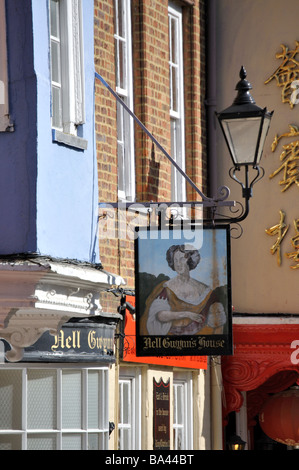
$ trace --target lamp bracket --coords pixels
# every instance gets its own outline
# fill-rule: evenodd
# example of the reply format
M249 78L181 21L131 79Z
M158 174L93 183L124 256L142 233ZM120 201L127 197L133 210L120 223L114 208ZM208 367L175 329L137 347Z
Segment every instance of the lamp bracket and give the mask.
M216 212L214 215L214 219L215 223L220 224L225 223L230 225L235 224L236 227L231 229L234 230L237 228L242 233L242 228L240 224L248 215L249 211L249 201L252 196L252 188L259 180L263 178L265 172L263 168L258 166L253 166L252 168L256 173L255 177L249 183L249 174L248 165L243 165L245 170L245 184L235 174L242 169L239 167L233 167L229 170L229 174L231 178L237 182L242 188L242 196L244 200L244 207L239 201L235 204L241 206L241 211L238 216L230 217L226 217L222 215L221 218L216 217ZM230 208L230 211L233 212L233 208ZM241 235L240 235L234 238L239 238Z
M252 180L250 184L248 181L248 166L245 166L245 184L237 178L236 173L238 171L240 171L241 167L234 167L230 168L229 172L229 176L233 179L239 184L241 185L242 189L242 194L243 198L248 199L253 196L252 195L252 191L253 185L263 178L265 172L263 168L256 165L256 166L251 167L256 171L256 175Z

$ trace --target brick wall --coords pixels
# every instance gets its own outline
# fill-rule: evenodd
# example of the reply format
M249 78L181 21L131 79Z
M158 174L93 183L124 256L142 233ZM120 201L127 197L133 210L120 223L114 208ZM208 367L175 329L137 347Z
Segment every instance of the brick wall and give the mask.
M95 130L99 185L99 201L112 202L117 200L117 142L116 113L116 104L114 98L98 79L95 85ZM95 12L94 17L94 39L95 61L95 69L115 90L114 41L114 9L113 0L95 0L94 3ZM119 274L119 249L117 237L108 237L100 236L100 255L103 266L107 271ZM104 309L110 311L115 311L117 307L114 296L107 294L103 299L102 304ZM107 219L103 218L103 213L100 212L100 218L99 223L100 229L104 230L107 225L106 223Z
M134 89L134 99L135 113L147 128L156 138L169 154L170 152L169 90L168 39L168 0L146 0L141 2L133 0L132 18L134 26L133 31ZM168 160L157 148L153 147L150 139L141 129L136 127L136 163L137 185L137 196L140 201L170 201L170 164Z
M206 143L205 96L206 89L205 64L205 0L196 0L193 7L184 7L184 51L185 91L185 115L186 121L185 125L186 153L186 172L200 189L206 194L207 192L207 166ZM187 200L195 200L199 197L191 186L187 184Z
M132 0L132 14L134 93L134 112L169 154L170 152L169 81L168 50L168 0ZM205 61L204 0L182 1L184 21L185 104L186 132L186 172L197 185L206 192L207 179L206 168L205 125L204 103L205 95ZM95 104L96 108L96 142L99 182L99 202L117 202L117 154L116 131L116 101L101 83L97 83ZM136 194L136 200L140 202L153 201L171 201L171 164L139 126L135 124ZM95 70L115 89L113 0L95 0ZM108 219L115 226L113 236L100 236L100 256L104 269L119 275L126 279L128 288L134 288L134 242L118 230L118 213ZM104 308L108 310L115 309L116 299L109 295L102 302ZM187 184L187 200L195 200L197 196L191 187ZM107 227L108 217L101 210L100 227ZM129 226L125 222L122 227L129 231Z

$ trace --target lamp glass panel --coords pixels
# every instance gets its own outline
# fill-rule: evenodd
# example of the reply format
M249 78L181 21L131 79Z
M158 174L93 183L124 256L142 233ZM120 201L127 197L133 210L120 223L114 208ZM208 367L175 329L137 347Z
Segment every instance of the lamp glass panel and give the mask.
M227 139L234 162L236 165L241 164L253 164L255 158L256 148L258 141L261 117L255 117L253 118L228 119L222 120L223 129Z
M259 146L256 163L258 165L260 162L264 146L265 142L268 132L270 125L271 120L271 116L269 116L265 115L261 135Z

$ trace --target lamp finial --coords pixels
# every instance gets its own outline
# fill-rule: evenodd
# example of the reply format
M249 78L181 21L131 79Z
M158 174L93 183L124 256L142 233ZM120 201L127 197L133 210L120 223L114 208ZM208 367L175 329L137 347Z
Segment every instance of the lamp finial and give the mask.
M242 80L246 79L247 75L247 73L245 68L242 64L239 75L241 79Z

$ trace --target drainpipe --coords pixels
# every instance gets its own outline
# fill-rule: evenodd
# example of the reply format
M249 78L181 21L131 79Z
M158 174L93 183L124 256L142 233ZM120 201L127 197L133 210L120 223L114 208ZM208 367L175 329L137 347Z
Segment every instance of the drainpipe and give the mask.
M207 90L206 106L207 112L207 138L209 179L209 197L216 197L218 185L217 182L216 135L216 119L215 115L216 107L216 86L217 88L216 68L216 0L208 0L207 5L207 20L206 25L207 31L206 35L207 45L207 84L206 82Z
M214 198L217 194L217 190L218 186L217 179L216 131L216 120L215 116L216 106L216 89L217 85L216 62L217 58L216 49L216 0L208 0L207 5L207 19L206 26L207 30L206 34L207 46L207 97L206 101L208 142L207 141L208 155L209 185L209 196ZM213 450L223 450L222 412L222 385L221 362L221 357L212 357L210 363L211 372L210 377L211 401L211 442Z
M219 356L211 357L210 365L211 371L210 378L211 376L211 384L210 382L211 390L211 440L212 450L223 450L223 443L222 420L222 384L221 361L221 357Z

